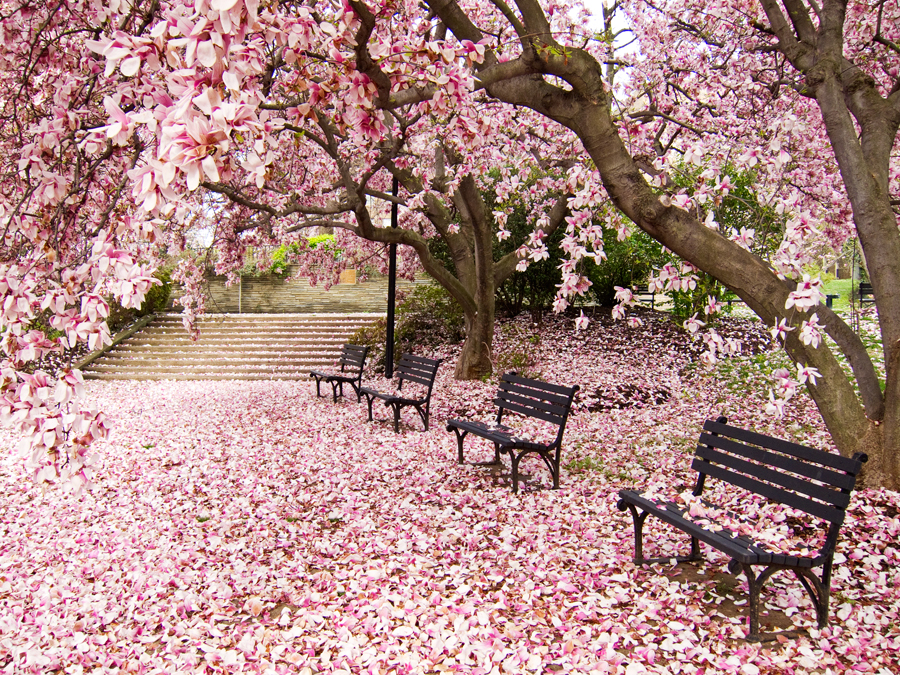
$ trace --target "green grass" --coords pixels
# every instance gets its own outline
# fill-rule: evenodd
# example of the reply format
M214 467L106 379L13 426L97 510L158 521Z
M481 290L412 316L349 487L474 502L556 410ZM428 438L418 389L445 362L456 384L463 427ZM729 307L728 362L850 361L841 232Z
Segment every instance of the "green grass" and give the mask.
M833 308L837 311L845 311L850 309L850 301L853 284L852 279L836 279L824 283L823 286L825 294L837 294L841 296L833 301Z
M599 472L609 480L616 480L625 481L630 479L630 474L623 470L616 470L607 466L598 458L588 456L573 460L563 466L572 473Z

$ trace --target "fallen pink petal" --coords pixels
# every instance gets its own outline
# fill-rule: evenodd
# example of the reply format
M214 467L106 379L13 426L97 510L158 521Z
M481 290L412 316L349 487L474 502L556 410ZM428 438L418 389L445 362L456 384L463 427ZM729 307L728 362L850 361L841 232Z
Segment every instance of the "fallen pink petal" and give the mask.
M422 433L415 411L404 412L399 435L387 417L368 424L365 405L350 399L315 398L313 382L86 382L89 401L108 412L109 438L95 447L100 461L91 487L79 495L34 484L16 458L5 459L0 477L0 671L13 673L215 673L636 673L897 672L900 500L892 491L856 490L836 553L829 626L818 631L811 603L792 574L776 574L764 590L762 621L807 632L796 639L756 644L746 643L746 581L726 572L726 557L704 546L705 564L634 566L631 518L615 509L618 489L647 486L656 499L683 500L691 485L689 440L706 419L724 412L736 423L829 449L829 438L807 396L791 399L781 420L766 416L764 393L750 394L690 365L699 348L667 323L647 314L639 337L625 324L596 320L576 334L571 319L552 318L542 327L535 368L546 381L575 382L582 386L564 438L561 490L550 490L550 474L538 459L524 459L522 492L511 493L508 470L456 464L455 441L440 422L454 415L490 419L494 383L455 381L448 367L438 373L430 431ZM660 522L646 522L645 546L659 556L676 556L689 544L688 538ZM786 516L762 503L742 502L740 508L782 528ZM471 462L491 459L493 448L470 441ZM772 540L803 553L803 532Z

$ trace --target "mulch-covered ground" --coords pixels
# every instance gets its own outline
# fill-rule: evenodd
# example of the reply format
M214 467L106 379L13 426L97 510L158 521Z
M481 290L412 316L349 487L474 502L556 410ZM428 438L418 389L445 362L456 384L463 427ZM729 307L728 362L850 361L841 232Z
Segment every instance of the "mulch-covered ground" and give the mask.
M512 495L507 471L456 464L455 438L441 422L452 415L490 419L495 383L453 381L454 348L447 348L435 391L430 432L423 433L414 411L406 411L401 434L393 434L388 410L376 406L376 423L368 424L364 404L315 398L313 385L303 382L89 383L90 395L115 425L92 489L80 495L33 485L15 457L0 465L0 672L17 673L553 673L896 673L900 668L898 493L860 490L854 496L838 549L829 628L816 630L813 609L793 575L777 575L767 588L764 624L806 629L807 637L759 645L745 643L746 582L727 573L725 557L711 550L706 565L634 566L631 518L615 509L617 491L625 486L671 486L674 494L691 488L691 444L704 420L724 413L732 423L828 449L830 440L813 405L805 398L792 400L780 421L765 416L764 332L748 324L735 325L758 356L743 358L741 367L708 372L695 366L697 349L679 328L648 312L640 329L598 320L576 333L570 319L551 318L535 329L522 319L497 329L497 370L512 369L582 388L565 436L561 490L549 490L549 475L539 460L525 460L525 489ZM646 546L664 557L684 550L687 538L656 522L647 522ZM492 448L467 441L467 460L489 460Z

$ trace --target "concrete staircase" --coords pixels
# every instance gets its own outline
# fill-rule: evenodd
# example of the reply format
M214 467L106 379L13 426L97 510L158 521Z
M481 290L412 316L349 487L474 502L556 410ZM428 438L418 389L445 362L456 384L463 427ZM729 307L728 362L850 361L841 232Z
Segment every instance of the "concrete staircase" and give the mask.
M165 314L84 368L85 379L176 380L221 380L308 379L309 369L332 366L342 346L361 327L383 317L383 313L332 313L301 314L227 314L207 315L199 320L200 338L194 343L181 323L181 314Z

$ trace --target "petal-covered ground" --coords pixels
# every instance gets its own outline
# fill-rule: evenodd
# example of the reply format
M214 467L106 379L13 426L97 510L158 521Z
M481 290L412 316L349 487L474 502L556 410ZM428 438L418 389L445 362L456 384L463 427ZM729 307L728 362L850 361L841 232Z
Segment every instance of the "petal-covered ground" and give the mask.
M885 491L857 491L839 544L829 628L816 630L812 606L792 575L777 575L767 588L765 624L807 629L808 637L760 645L745 643L746 582L726 573L726 558L709 549L706 565L635 567L631 518L614 507L619 488L650 485L689 489L692 443L704 419L726 413L732 423L825 448L830 444L814 406L804 399L793 401L785 420L768 419L759 383L747 383L767 356L744 357L742 367L706 373L689 365L692 349L674 328L649 316L641 330L599 322L577 334L562 320L549 321L536 333L522 322L498 330L498 368L510 364L548 380L582 387L565 436L561 490L549 490L549 475L538 460L525 460L525 490L514 496L506 472L455 464L455 441L442 421L461 414L489 419L494 383L452 381L453 348L438 377L429 433L408 410L400 434L392 433L388 410L376 405L376 423L367 424L364 403L315 398L313 385L304 382L90 383L91 397L109 413L114 428L92 490L79 496L30 484L18 460L4 460L0 472L0 673L166 672L291 673L759 673L896 672L900 671L899 496ZM670 528L648 521L647 547L672 556L688 542ZM467 460L489 459L492 450L467 440Z

